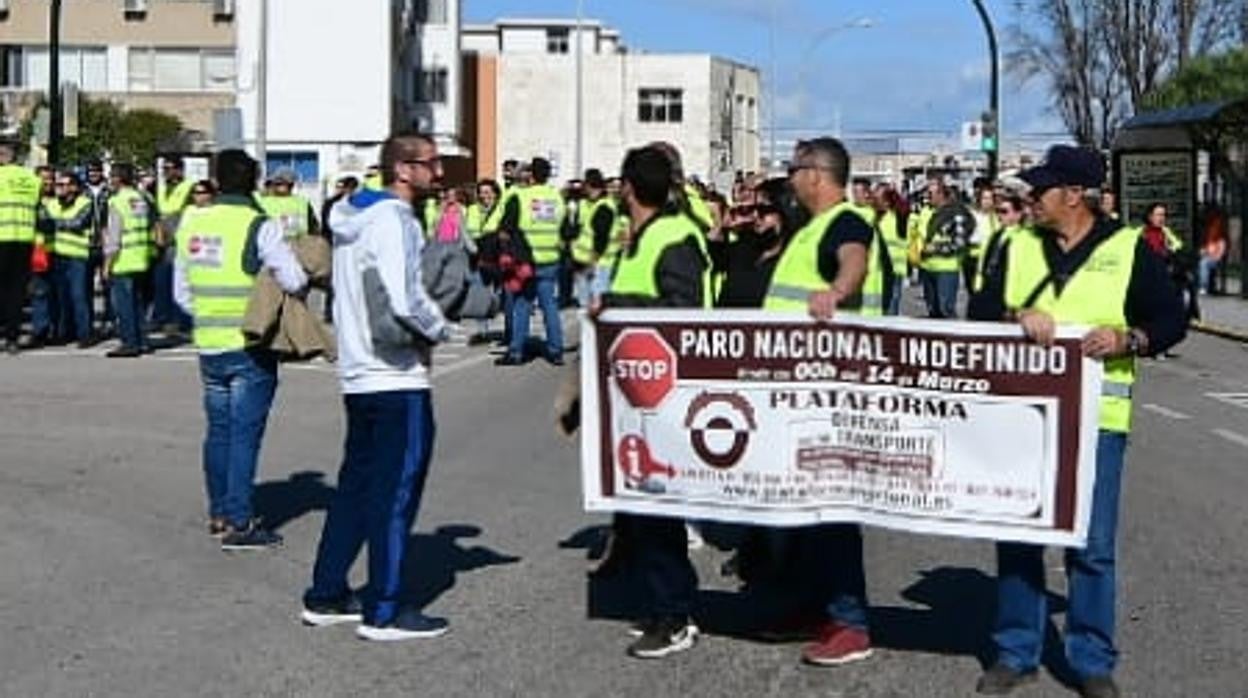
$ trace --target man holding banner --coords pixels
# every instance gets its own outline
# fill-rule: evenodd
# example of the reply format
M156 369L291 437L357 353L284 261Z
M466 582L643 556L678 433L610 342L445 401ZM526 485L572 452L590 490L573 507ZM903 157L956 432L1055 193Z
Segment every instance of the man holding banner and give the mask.
M1049 151L1045 163L1021 175L1030 188L1037 228L1016 234L970 309L973 319L1017 321L1031 340L1049 346L1062 326L1090 327L1082 342L1084 355L1103 362L1104 372L1100 401L1095 480L1086 547L1066 549L1069 600L1065 637L1067 659L1079 678L1080 694L1086 698L1112 698L1120 695L1112 678L1117 652L1114 642L1115 588L1115 543L1122 470L1129 429L1136 357L1161 353L1181 341L1185 333L1184 310L1163 262L1144 245L1138 230L1127 228L1098 213L1101 186L1105 173L1101 156L1092 150L1057 145ZM1047 619L1043 547L1002 541L998 545L998 614L993 633L998 658L979 680L977 689L981 694L1004 695L1035 679L1042 652Z
M776 267L763 308L774 311L807 311L818 320L828 321L837 311L878 317L886 306L885 291L893 286L887 258L871 224L845 196L851 162L844 146L834 138L821 138L798 143L789 171L790 181L799 201L812 217L809 223L792 238ZM867 607L861 526L855 524L827 524L798 530L802 548L812 548L807 558L818 561L819 569L809 570L812 585L825 607L803 629L813 631L815 641L803 648L802 660L815 665L836 666L867 658L872 653L867 624Z

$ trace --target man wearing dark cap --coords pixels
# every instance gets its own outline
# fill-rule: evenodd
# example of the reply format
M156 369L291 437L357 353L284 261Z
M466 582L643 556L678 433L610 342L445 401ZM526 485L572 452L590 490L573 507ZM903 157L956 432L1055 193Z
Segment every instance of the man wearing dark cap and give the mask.
M1117 656L1114 640L1115 584L1115 543L1122 470L1130 421L1136 357L1160 354L1183 339L1186 326L1183 306L1163 263L1142 240L1138 229L1124 227L1099 212L1100 188L1106 174L1100 155L1091 150L1057 145L1049 151L1045 163L1021 174L1030 188L1036 227L1016 233L969 310L973 319L1018 322L1028 338L1040 344L1051 345L1060 326L1092 327L1082 341L1084 355L1104 362L1104 377L1100 400L1096 474L1086 546L1067 550L1068 606L1065 633L1066 656L1077 677L1083 698L1112 698L1120 695L1112 678ZM1047 619L1043 549L1039 546L1003 542L998 544L998 611L992 637L997 650L996 663L981 676L977 688L981 694L1003 695L1034 679L1042 654Z

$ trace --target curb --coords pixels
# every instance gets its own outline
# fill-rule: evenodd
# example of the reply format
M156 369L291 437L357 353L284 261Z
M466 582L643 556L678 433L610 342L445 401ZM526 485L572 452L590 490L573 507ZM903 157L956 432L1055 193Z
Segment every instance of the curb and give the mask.
M1198 321L1193 321L1189 327L1203 333L1227 339L1244 343L1248 343L1248 330L1234 328Z

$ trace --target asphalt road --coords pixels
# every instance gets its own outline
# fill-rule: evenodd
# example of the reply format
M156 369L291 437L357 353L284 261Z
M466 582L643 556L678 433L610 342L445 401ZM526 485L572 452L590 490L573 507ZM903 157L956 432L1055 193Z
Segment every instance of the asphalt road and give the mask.
M625 623L611 619L610 589L587 585L584 543L603 520L581 512L576 449L552 435L550 403L560 372L540 362L521 368L494 368L484 347L442 351L435 393L439 445L414 537L415 596L453 624L444 638L382 647L355 640L349 627L314 630L300 626L297 614L341 449L343 421L334 378L326 367L285 369L262 456L258 507L286 535L286 547L267 554L224 554L204 532L199 443L203 426L194 358L178 352L121 363L74 351L47 351L0 359L0 695L6 697L81 696L760 696L804 697L969 696L984 660L994 597L992 547L985 543L870 531L866 545L876 657L840 670L800 666L797 645L765 645L739 636L738 620L753 609L718 572L726 553L710 547L694 553L703 581L704 639L688 653L655 663L625 658ZM1173 360L1145 364L1127 466L1120 543L1120 683L1128 696L1243 696L1248 663L1248 541L1248 351L1224 340L1193 335ZM1024 697L1072 695L1049 671ZM1064 593L1059 554L1052 553L1051 590Z

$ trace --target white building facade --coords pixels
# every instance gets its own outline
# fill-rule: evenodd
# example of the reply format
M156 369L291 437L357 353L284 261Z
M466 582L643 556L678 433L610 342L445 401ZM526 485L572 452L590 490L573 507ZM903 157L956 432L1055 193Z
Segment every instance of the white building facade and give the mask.
M543 156L555 166L557 180L575 177L577 104L575 52L579 43L582 53L582 168L597 168L608 174L616 173L626 150L656 140L669 141L681 150L686 174L727 188L736 172L758 170L760 154L759 115L760 77L756 69L709 55L632 53L623 48L618 34L595 21L583 22L580 42L574 20L506 20L489 25L464 26L463 50L493 57L497 96L494 114L477 115L482 127L497 129L494 162Z

